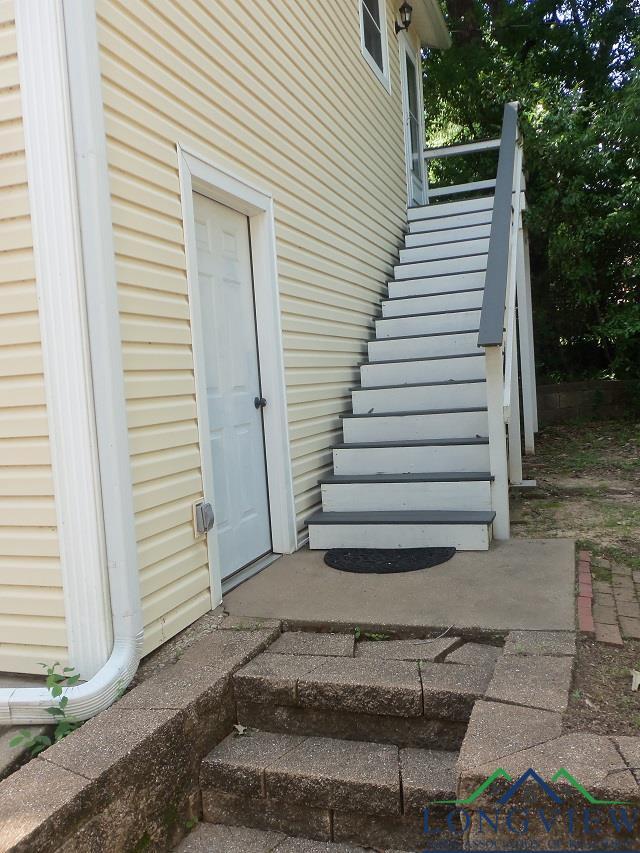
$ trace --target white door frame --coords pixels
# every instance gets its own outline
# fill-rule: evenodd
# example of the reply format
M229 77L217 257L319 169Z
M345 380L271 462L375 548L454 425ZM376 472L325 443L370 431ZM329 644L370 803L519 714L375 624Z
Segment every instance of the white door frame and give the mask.
M413 180L410 155L411 149L410 129L409 124L408 87L406 81L406 69L405 54L408 54L416 66L416 82L420 109L423 146L424 147L425 128L424 123L424 97L420 48L413 47L405 31L401 31L398 36L400 59L400 73L402 96L403 120L405 151L406 177L407 187L407 197L409 206L413 203ZM427 191L426 173L424 158L421 158L421 173L423 190L421 204L426 203Z
M213 463L210 445L205 360L196 246L193 191L248 216L250 231L258 348L262 393L268 402L263 412L265 449L273 552L278 553L292 553L298 548L289 439L280 312L273 198L270 194L233 175L179 144L177 148L183 219L192 338L200 451L202 462L204 499L212 503L215 515L216 509L213 493ZM221 572L215 524L207 536L213 607L217 606L222 598Z

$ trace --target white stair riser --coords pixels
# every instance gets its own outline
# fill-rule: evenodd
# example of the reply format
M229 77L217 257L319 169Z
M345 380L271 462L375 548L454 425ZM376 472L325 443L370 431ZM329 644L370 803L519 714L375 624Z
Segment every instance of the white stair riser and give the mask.
M408 221L411 222L427 219L435 219L446 216L454 215L471 211L481 211L493 209L494 198L491 194L483 198L466 199L441 203L436 203L408 209Z
M420 316L404 317L396 319L384 319L376 322L376 335L378 339L405 335L420 334L429 334L446 331L467 330L471 328L479 328L480 318L480 309L470 311L461 311Z
M374 363L361 366L361 387L364 388L433 382L446 382L453 379L457 380L486 379L485 356L473 357L450 358L421 361L399 362L387 364L378 364Z
M489 470L489 447L483 443L474 445L456 445L404 447L338 448L333 450L334 470L335 475L362 474L388 474L480 471Z
M460 240L465 240L483 238L488 238L490 235L491 223L474 225L458 228L447 228L430 232L422 232L407 235L405 241L406 248L411 248L423 246L428 246Z
M489 511L491 507L490 483L486 481L458 481L460 482L396 483L371 483L327 484L322 485L322 504L324 512L431 510L450 510Z
M408 263L458 257L489 252L489 238L473 240L462 240L436 245L400 249L400 263Z
M486 210L475 212L458 214L446 217L418 220L409 223L409 233L413 234L422 233L430 233L434 231L447 230L462 227L491 224L492 218L492 210Z
M427 337L415 337L391 339L384 339L368 342L369 361L385 361L399 359L422 358L480 351L477 345L478 337L478 331L473 332L438 335Z
M388 283L389 298L408 296L426 296L433 294L484 287L485 279L485 271L479 271L472 273L455 274L438 276L430 278L407 279Z
M348 418L343 418L343 434L345 443L385 441L396 441L456 437L461 438L479 435L488 435L488 415L486 411L478 412L459 412L403 416Z
M479 254L469 256L454 258L398 265L394 267L394 276L397 281L425 276L436 276L471 271L487 270L487 254Z
M386 388L380 390L372 389L357 390L352 392L352 404L354 414L406 412L443 408L464 408L487 405L485 381L451 385L435 385L431 386Z
M383 318L387 318L440 311L466 309L481 309L484 294L484 290L473 290L453 293L404 299L382 301L382 312Z
M491 539L491 528L486 525L397 525L370 524L354 525L313 525L309 525L309 545L311 549L326 550L332 548L384 548L455 547L459 550L479 551L488 550Z

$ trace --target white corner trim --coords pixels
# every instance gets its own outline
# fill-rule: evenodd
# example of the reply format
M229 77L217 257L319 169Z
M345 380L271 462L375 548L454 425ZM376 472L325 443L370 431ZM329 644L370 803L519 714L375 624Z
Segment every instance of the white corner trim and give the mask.
M134 676L142 649L142 628L117 300L94 0L16 0L16 22L31 211L33 227L56 501L70 656L74 667L89 681L67 690L69 715L84 720L109 706ZM0 689L0 722L20 724L50 722L51 695L45 688Z
M250 227L258 344L262 390L270 404L264 409L264 429L273 551L277 553L292 553L298 548L289 438L279 295L273 199L269 193L215 165L199 155L178 144L177 151L180 182L193 348L199 435L205 499L212 501L213 468L209 443L209 432L202 324L201 320L193 206L193 192L197 191L248 216ZM214 525L208 536L209 558L213 607L220 603L222 593L219 563Z
M106 561L93 408L92 383L73 154L70 98L67 73L63 8L60 0L38 3L27 0L17 0L16 21L30 209L33 232L34 253L58 535L70 663L85 677L92 677L106 661L111 648L111 629L106 590Z

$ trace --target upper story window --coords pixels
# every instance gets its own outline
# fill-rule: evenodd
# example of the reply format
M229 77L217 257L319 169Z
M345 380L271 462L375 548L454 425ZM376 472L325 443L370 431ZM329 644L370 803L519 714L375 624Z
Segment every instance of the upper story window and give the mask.
M388 49L386 19L386 0L360 0L361 46L363 55L382 84L390 91Z

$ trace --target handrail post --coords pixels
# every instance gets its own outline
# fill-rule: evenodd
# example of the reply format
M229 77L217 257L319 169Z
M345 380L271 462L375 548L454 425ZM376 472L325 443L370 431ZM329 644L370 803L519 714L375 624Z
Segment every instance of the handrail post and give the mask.
M493 477L491 488L491 504L496 515L493 525L494 537L499 540L508 540L510 535L509 496L509 481L507 459L506 433L503 404L504 394L504 370L502 345L487 346L485 350L489 445L490 470Z
M508 425L508 447L509 459L508 464L510 484L521 484L523 480L523 475L520 414L520 390L518 372L518 334L517 327L514 323L513 336L514 355L511 365L511 374L509 378L511 384L510 405Z
M521 358L522 392L525 452L532 455L535 450L536 412L537 408L535 384L535 366L533 350L530 286L528 281L527 258L528 249L526 231L521 224L518 237L517 281L519 343Z
M528 391L527 398L529 405L533 434L537 433L539 428L538 419L537 392L537 386L535 368L535 352L533 332L533 320L531 286L529 245L528 234L526 226L523 230L522 252L523 256L522 302L526 307L526 315L521 332L521 345L523 349L523 360L526 347L526 361L528 369L527 382ZM532 435L527 448L525 436L525 447L527 453L533 453L535 448Z

